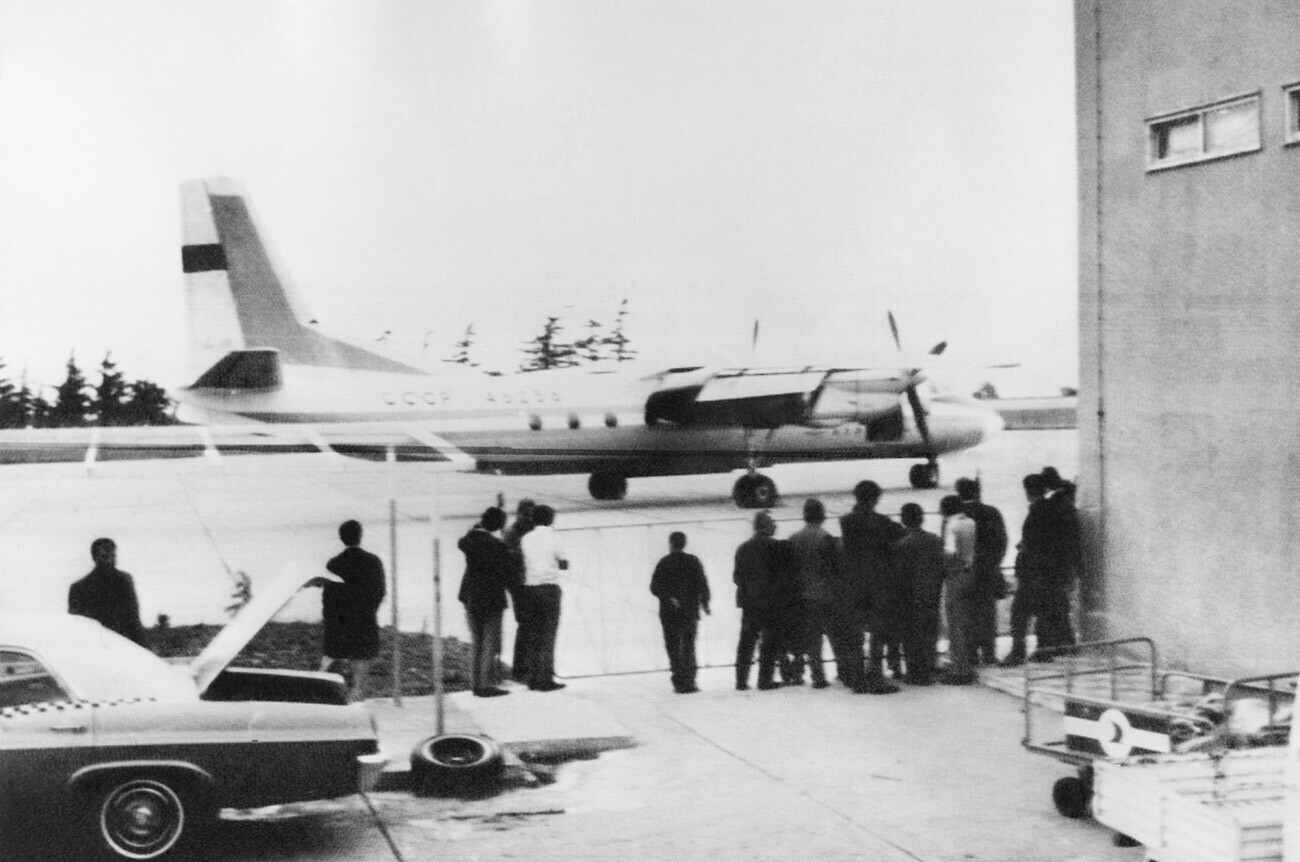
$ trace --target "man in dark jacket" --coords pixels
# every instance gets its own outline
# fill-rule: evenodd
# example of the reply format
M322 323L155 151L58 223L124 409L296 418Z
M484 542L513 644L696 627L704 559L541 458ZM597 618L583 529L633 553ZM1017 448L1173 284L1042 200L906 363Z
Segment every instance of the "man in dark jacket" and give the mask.
M503 612L507 606L507 593L516 591L522 581L519 564L502 539L496 535L505 525L506 517L502 508L490 507L484 511L481 519L457 544L466 557L466 567L457 598L465 607L472 647L471 685L474 696L489 697L509 694L497 685L496 668L501 646Z
M844 642L848 637L842 630L842 615L837 614L834 593L839 577L840 560L838 542L822 526L826 517L824 504L818 499L808 498L803 505L804 527L790 536L789 541L799 578L802 622L797 631L798 639L794 662L796 672L801 673L802 662L807 660L813 687L819 689L828 687L822 660L822 640L829 638L841 678L845 677Z
M349 699L364 699L370 663L378 655L380 643L377 615L379 607L386 594L386 581L383 564L377 556L360 548L363 527L354 519L340 525L338 533L346 549L327 562L327 570L341 578L342 582L324 581L322 596L324 635L322 669L340 673L349 680Z
M901 508L900 519L907 532L895 547L896 561L901 578L910 584L913 603L912 627L905 644L906 680L910 685L931 685L937 676L937 646L941 615L941 602L945 569L943 542L939 536L924 530L924 512L919 504L908 502Z
M669 537L670 553L658 561L651 578L650 592L659 599L659 616L671 671L671 680L676 693L694 693L699 691L696 682L697 667L695 645L700 610L709 615L710 593L703 566L697 556L685 552L686 534L675 530Z
M899 581L893 557L893 546L906 532L902 526L876 510L882 491L877 483L866 479L853 488L856 502L853 510L840 518L846 588L845 600L861 615L862 624L870 631L870 648L864 685L868 693L894 693L898 688L884 679L881 665L887 656L891 667L897 673L901 659L901 648L909 623L911 599L905 584ZM861 644L861 634L856 634L856 642Z
M954 490L961 501L966 515L974 521L976 528L975 557L973 567L976 593L974 597L974 645L977 660L984 665L996 665L997 603L1007 594L1007 586L1001 570L1008 542L1004 519L998 509L983 502L980 497L980 485L976 480L963 477L954 482Z
M112 539L100 538L91 543L91 555L95 565L91 572L70 586L68 597L68 613L95 619L107 628L147 648L148 644L146 633L140 619L139 607L132 576L116 568L116 545Z
M764 511L756 514L753 524L754 535L737 548L734 561L733 580L737 588L737 606L743 611L735 667L737 690L748 690L748 678L756 644L759 648L758 690L769 690L781 686L773 679L777 663L783 658L786 640L784 629L798 600L797 585L788 544L774 538L776 527L769 513Z

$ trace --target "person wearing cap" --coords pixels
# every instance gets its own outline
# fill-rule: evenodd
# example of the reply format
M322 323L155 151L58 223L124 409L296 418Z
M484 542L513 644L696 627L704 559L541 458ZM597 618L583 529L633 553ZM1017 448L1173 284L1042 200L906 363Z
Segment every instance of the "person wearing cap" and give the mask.
M934 682L937 671L937 646L941 613L941 601L945 569L943 543L939 536L924 529L924 512L919 504L910 501L901 508L900 520L907 532L894 548L900 576L910 584L913 603L912 625L904 644L907 683L917 685L929 685Z
M976 578L974 646L977 664L997 665L997 603L1008 594L1008 587L1002 573L1002 562L1007 549L1008 539L1003 516L996 507L984 503L981 499L979 481L964 476L954 483L954 490L962 503L966 514L976 523L976 542L974 568Z
M758 690L768 690L780 687L774 676L778 662L785 656L787 622L798 599L798 592L788 543L775 539L776 524L768 511L760 511L753 519L753 535L736 549L732 579L736 586L736 602L742 613L735 666L736 690L749 689L748 679L756 645L759 651Z
M908 598L905 594L905 585L899 584L892 549L905 532L902 526L876 510L882 491L875 481L863 480L854 487L855 507L840 519L846 592L845 597L859 617L856 627L858 633L865 627L870 633L870 647L862 687L870 693L894 693L899 687L885 681L881 663L887 659L892 670L901 673L901 649ZM854 634L855 646L860 649L862 634Z
M464 605L471 641L471 686L473 694L480 697L502 696L509 693L497 685L496 668L500 651L503 615L507 602L508 593L516 591L522 580L519 566L498 533L505 527L506 513L498 507L489 507L470 531L458 541L458 547L466 557L466 567L458 594L459 601Z
M669 553L658 561L651 578L650 591L659 601L659 616L671 672L671 681L676 692L685 694L699 692L696 682L697 665L695 645L700 611L710 615L710 592L703 566L698 557L685 551L687 538L684 532L674 531L669 536Z
M818 499L808 498L803 505L804 527L792 534L788 539L798 574L800 601L795 664L795 670L802 679L802 662L807 661L814 689L820 689L828 687L823 664L822 649L823 638L829 639L842 679L844 675L842 660L843 637L836 627L833 593L839 569L839 551L837 541L822 526L826 517L824 504Z

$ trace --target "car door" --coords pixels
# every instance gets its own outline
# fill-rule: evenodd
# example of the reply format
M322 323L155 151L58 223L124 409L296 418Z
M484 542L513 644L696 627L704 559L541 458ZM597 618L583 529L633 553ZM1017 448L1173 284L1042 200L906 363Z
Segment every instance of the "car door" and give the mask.
M10 809L15 802L38 804L58 803L69 776L90 759L94 751L93 712L89 705L73 700L63 684L37 655L20 648L0 647L0 805Z

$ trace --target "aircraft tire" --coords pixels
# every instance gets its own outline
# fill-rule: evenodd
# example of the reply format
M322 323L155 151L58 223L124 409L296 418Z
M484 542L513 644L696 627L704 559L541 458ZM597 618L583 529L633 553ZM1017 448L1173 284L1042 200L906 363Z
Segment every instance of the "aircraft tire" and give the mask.
M626 496L627 488L627 478L617 474L602 471L591 474L588 484L589 493L592 498L598 500L622 500Z
M928 462L923 464L914 464L909 471L909 481L914 489L932 489L938 487L940 481L939 468L937 462Z
M745 474L738 478L733 488L733 498L738 506L742 508L769 508L777 502L779 496L775 483L768 477L761 474Z

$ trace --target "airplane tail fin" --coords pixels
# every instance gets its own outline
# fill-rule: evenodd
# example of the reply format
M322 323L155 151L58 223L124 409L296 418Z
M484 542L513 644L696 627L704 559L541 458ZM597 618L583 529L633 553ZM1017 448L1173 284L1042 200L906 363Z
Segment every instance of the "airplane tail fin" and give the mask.
M194 372L201 375L233 351L274 349L285 364L418 374L420 370L317 331L291 286L281 279L240 188L228 178L189 180L181 185L183 227L182 266L185 276Z

